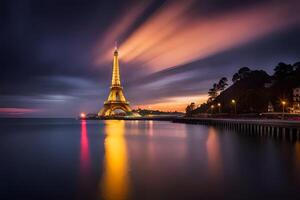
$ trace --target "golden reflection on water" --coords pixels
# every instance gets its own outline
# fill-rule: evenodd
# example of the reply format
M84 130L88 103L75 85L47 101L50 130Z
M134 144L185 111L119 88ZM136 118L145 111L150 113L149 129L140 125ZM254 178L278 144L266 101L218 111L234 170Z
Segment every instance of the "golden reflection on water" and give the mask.
M129 184L128 169L126 144L124 136L124 130L125 126L124 121L116 120L105 120L105 131L106 135L104 147L105 145L105 149L104 174L101 181L101 192L103 197L107 200L123 200L128 199L129 191Z
M221 156L220 147L219 141L218 134L215 128L211 127L210 127L208 131L208 136L206 144L208 160L208 164L209 172L210 175L213 180L218 180L222 178L222 160Z

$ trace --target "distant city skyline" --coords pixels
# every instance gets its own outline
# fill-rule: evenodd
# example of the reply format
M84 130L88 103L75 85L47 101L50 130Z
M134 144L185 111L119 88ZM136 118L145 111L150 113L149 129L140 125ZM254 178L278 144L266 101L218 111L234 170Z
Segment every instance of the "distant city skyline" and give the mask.
M300 60L300 2L296 0L279 1L275 0L249 0L241 2L236 0L172 1L153 0L149 1L118 1L49 0L41 1L31 0L25 1L5 0L0 2L1 27L0 36L1 49L0 98L0 116L25 117L69 117L78 115L81 111L97 113L107 96L111 82L112 58L115 42L118 41L120 58L120 71L126 96L133 108L141 108L158 109L166 111L183 111L190 102L200 103L206 101L208 90L214 82L224 76L231 80L232 75L241 67L247 66L252 69L263 69L272 75L274 66L279 62L294 63Z

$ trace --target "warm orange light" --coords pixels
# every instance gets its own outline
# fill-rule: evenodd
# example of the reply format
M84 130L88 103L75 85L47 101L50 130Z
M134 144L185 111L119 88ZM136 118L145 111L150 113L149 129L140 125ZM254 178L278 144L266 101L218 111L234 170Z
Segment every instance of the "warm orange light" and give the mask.
M223 165L222 157L219 139L220 141L219 135L216 129L214 128L209 128L208 133L207 142L206 140L207 159L208 157L207 163L209 167L209 171L208 172L210 177L212 181L216 181L217 180L222 179Z
M221 105L221 103L216 104L218 105L219 108Z
M142 104L136 105L136 108L140 107L138 108L148 109L149 107L150 106L152 110L169 111L175 111L184 112L187 105L188 104L191 102L195 102L197 105L202 103L206 102L206 101L208 97L205 93L204 95L186 96L182 97L180 96L165 98L160 101L161 102L156 102L152 104Z
M83 111L80 115L81 118L86 118L86 115Z
M282 103L281 101L282 105L286 105L286 101L282 101Z
M237 102L233 99L231 100L232 104L235 104Z
M128 174L128 162L126 142L124 136L125 122L117 120L107 120L103 123L105 123L105 130L106 136L104 144L105 150L104 173L101 182L101 191L105 199L118 200L123 200L128 199L127 196L129 191L130 185Z

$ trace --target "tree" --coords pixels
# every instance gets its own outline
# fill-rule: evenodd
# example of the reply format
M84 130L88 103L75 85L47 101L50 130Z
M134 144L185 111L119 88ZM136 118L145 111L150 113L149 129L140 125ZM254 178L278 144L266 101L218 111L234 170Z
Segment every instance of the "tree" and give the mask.
M235 73L233 76L232 81L233 83L237 82L240 78L238 73Z
M219 91L223 91L226 87L227 85L228 87L228 82L227 84L228 80L226 77L223 77L219 80L218 85L218 89Z
M220 92L224 90L228 84L228 79L226 77L222 77L219 81L218 83L214 83L212 88L210 90L209 88L208 94L209 96L208 103L214 101L214 99L218 96Z
M274 72L274 76L278 79L282 79L293 72L293 66L290 64L288 64L281 62L274 68L275 74ZM295 64L297 64L296 62Z
M190 106L193 111L196 107L196 105L193 101L190 105Z
M300 62L297 62L293 64L293 68L296 70L300 70Z
M192 116L192 112L195 108L196 107L194 102L191 103L191 104L186 107L186 116Z
M237 82L238 81L247 77L248 77L248 76L251 71L248 67L243 67L239 69L237 73L234 74L232 79L233 83Z
M209 89L209 92L208 93L209 97L208 102L210 102L214 100L218 95L218 84L214 83L213 86L213 88Z
M238 72L241 76L244 76L248 73L252 71L247 67L243 67L241 68L240 68Z

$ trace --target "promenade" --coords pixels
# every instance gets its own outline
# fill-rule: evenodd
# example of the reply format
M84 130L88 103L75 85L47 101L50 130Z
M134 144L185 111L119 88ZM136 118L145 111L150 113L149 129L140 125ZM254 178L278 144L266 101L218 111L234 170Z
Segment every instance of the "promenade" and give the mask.
M206 125L210 125L218 127L221 127L242 132L247 133L258 135L266 135L268 136L285 138L288 137L291 139L300 139L300 121L287 120L267 119L247 119L217 118L189 118L185 117L183 118L177 118L172 120L172 122L177 123L197 124Z

